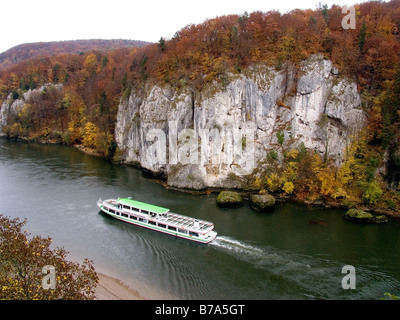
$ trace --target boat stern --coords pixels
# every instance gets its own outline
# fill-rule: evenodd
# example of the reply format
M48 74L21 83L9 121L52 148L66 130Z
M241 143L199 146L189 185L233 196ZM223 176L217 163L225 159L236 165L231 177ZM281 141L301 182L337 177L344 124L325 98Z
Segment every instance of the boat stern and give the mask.
M207 243L209 243L213 241L217 236L217 232L215 231L210 231L207 235Z

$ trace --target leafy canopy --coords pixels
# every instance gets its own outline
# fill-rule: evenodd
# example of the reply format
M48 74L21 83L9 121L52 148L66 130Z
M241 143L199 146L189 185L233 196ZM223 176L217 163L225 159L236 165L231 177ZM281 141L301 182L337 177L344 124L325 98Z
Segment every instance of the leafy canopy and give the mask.
M13 219L0 215L0 299L25 300L52 300L56 299L71 300L91 300L95 298L95 289L98 281L98 277L93 266L92 261L85 259L82 265L66 260L68 252L61 248L51 249L50 247L52 242L51 238L43 238L39 236L30 237L26 231L22 231L23 226L26 224L26 220L21 221L18 217ZM47 272L46 266L50 266L55 271L54 275L54 279L50 279L51 274Z

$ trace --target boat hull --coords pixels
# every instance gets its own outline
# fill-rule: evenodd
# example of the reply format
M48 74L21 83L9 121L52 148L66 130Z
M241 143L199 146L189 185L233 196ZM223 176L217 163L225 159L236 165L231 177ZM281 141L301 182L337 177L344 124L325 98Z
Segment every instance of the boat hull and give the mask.
M213 241L217 237L217 232L213 231L209 232L209 236L205 239L187 234L183 234L176 231L173 231L155 226L149 224L145 222L142 222L125 217L109 212L105 206L98 202L98 206L100 210L109 216L118 220L134 225L155 231L170 235L176 237L199 243L207 244Z

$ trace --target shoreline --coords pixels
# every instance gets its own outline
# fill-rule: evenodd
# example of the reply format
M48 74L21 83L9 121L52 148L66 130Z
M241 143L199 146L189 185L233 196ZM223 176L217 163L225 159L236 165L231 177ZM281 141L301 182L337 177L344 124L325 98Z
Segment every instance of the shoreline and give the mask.
M345 208L340 202L323 200L310 200L284 196L274 195L277 202L281 203L288 202L292 202L306 205L329 208L340 208L347 210L351 208ZM162 185L167 189L197 195L216 193L225 190L230 190L229 188L225 189L223 188L208 188L200 190L180 188L167 185L166 181L163 180L149 172L153 180ZM373 214L385 215L388 218L393 222L400 223L400 213L394 210L383 208L379 208L372 206L368 206L358 202L354 207ZM106 158L95 151L80 144L73 144L69 146L74 148L87 155L105 159ZM34 142L42 144L60 144L60 142L48 140L39 140L21 139L20 137L19 141L30 142ZM256 190L235 189L231 191L240 192L246 199L251 194L257 193ZM144 172L148 172L139 165L128 163L110 161L114 164L117 165L131 166L140 169ZM0 135L0 138L7 139L5 136Z
M140 292L134 289L127 284L118 279L100 272L96 272L99 278L99 281L96 288L96 296L95 300L148 300L142 296Z
M166 292L161 288L154 287L138 280L139 279L128 278L124 280L123 276L119 274L114 274L107 271L107 269L96 267L96 263L94 267L99 280L95 289L95 296L94 300L130 300L134 301L157 300L179 300L181 299Z
M86 253L72 251L68 251L68 260L81 265L84 258L85 257L91 261L98 277L98 281L95 290L95 296L94 300L130 300L134 301L157 300L180 300L180 298L172 294L167 292L160 288L147 283L135 277L129 275L125 275L123 271L113 270L112 266L106 264L102 261L95 262L95 260Z

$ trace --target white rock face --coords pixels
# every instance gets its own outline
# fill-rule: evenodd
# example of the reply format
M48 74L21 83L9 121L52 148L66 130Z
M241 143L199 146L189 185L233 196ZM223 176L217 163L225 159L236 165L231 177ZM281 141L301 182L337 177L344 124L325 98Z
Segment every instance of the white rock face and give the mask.
M284 151L297 147L302 143L308 148L334 159L339 166L343 160L344 151L350 139L364 124L366 117L361 108L361 101L355 84L341 77L331 62L319 55L315 55L303 62L296 84L294 68L288 67L278 72L268 68L253 68L230 82L225 88L216 88L215 84L199 92L193 92L189 89L177 92L174 88L154 86L145 91L133 91L127 100L122 99L119 108L115 133L117 144L123 152L125 162L139 164L145 169L157 174L167 176L169 185L182 188L200 189L210 187L222 187L229 188L240 187L240 177L258 172L267 166L267 155L273 150L281 160Z
M3 102L0 108L0 136L4 136L3 129L7 124L10 116L17 114L18 110L19 110L23 107L25 103L24 101L20 99L14 100L12 98L12 94L9 94L9 96Z

